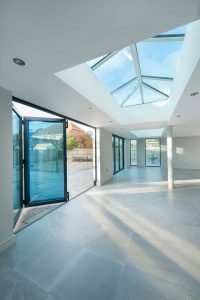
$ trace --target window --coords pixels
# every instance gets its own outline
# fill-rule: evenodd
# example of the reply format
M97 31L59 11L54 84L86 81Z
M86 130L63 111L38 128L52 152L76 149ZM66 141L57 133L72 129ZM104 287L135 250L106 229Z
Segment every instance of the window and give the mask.
M131 140L130 143L130 165L132 166L136 166L137 164L137 140Z
M125 48L121 50L113 52L88 62L88 64L96 76L104 85L108 90L121 108L135 105L168 100L171 91L172 83L176 73L180 60L180 54L186 30L186 26L183 26L161 34Z
M146 139L146 166L160 166L161 156L160 143L160 139L154 138L150 139Z
M116 136L113 135L112 139L113 149L113 174L117 173L118 172L124 168L124 139L120 137Z

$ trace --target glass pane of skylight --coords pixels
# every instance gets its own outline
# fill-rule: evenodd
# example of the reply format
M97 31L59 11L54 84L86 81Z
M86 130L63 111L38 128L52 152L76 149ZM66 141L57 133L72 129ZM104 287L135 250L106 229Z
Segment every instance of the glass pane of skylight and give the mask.
M174 77L177 68L179 64L180 54L182 43L181 41L165 42L158 42L146 42L138 43L137 46L138 53L141 70L142 75L154 76L167 77Z
M149 85L166 94L169 96L171 91L171 87L173 82L172 80L166 80L150 79L142 79L144 83L145 83Z
M122 103L127 97L129 95L133 92L135 88L138 84L138 81L136 80L126 85L125 86L114 93L112 94L115 99L116 101L117 99L118 104L121 105Z
M185 34L187 26L188 25L183 25L185 26L181 26L177 28L171 30L163 33L159 35L166 35L181 34Z
M138 104L142 104L141 94L140 91L140 87L138 87L131 97L123 104L123 107L133 106Z
M143 91L144 103L154 102L166 100L169 98L149 88L144 85L143 86Z
M87 62L87 63L91 68L93 66L102 59L108 55L102 55L104 56L99 57Z
M132 60L132 57L130 52L130 48L125 48L113 56L108 60L104 63L95 69L94 72L98 78L108 89L111 92L120 86L131 80L136 77L136 76Z

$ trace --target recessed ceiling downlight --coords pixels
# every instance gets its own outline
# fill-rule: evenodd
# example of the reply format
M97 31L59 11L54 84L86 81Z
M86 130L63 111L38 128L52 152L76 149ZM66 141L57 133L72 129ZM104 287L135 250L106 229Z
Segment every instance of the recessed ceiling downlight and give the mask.
M25 62L22 60L18 58L13 58L13 62L18 65L21 66L25 66Z
M194 92L189 95L191 96L195 96L199 94L199 92Z

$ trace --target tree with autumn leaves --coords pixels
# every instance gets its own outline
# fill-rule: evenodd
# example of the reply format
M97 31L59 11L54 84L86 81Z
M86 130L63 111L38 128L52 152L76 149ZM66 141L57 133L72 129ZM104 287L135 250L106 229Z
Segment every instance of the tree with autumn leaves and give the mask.
M88 149L92 149L93 147L93 141L92 137L89 133L85 132L83 132L83 134L79 137L79 141L75 135L68 134L67 137L67 148L68 150L72 150L76 148Z

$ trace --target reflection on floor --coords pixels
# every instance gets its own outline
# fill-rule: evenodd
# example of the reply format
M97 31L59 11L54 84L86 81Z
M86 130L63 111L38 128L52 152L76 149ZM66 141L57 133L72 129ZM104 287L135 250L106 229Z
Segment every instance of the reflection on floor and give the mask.
M64 204L62 203L58 203L60 204L42 205L44 206L31 207L25 208L23 209L19 218L16 224L14 229L14 233L15 233L25 228L30 225L44 216L48 214L60 206Z
M132 168L118 173L109 184L102 187L96 187L59 208L20 232L16 235L17 243L0 256L0 294L2 299L17 300L21 299L38 300L75 300L79 299L88 300L199 300L200 296L200 186L197 182L199 171L176 170L176 177L179 181L175 190L167 191L166 171L158 168L150 168L142 169Z

